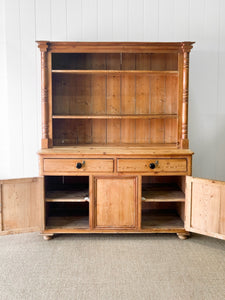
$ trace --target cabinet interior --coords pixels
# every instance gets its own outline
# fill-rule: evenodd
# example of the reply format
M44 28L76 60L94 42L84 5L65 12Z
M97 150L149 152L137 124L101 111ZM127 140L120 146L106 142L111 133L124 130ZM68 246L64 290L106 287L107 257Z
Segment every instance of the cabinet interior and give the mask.
M175 71L178 70L178 60L177 53L52 53L52 69L55 70L152 70L156 71L171 70Z
M89 228L89 205L90 201L89 196L89 176L45 176L45 194L46 216L46 229L59 228ZM184 227L185 180L185 176L142 176L141 205L141 229L163 228L172 229Z
M184 187L185 177L179 176L142 176L142 210L141 225L143 229L150 228L184 228L184 214L185 192Z
M179 84L178 77L178 53L52 53L52 132L53 146L88 144L101 144L110 145L117 144L124 145L128 144L139 145L173 144L176 148L178 141L179 104L178 97Z
M59 228L89 228L89 176L45 176L45 197L46 219L46 229Z

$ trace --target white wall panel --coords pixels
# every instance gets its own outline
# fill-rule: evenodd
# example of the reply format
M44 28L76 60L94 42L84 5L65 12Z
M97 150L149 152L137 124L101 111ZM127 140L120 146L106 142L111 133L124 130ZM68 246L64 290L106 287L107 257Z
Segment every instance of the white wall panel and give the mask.
M82 39L82 0L67 0L67 36L68 40L79 41L83 40Z
M128 41L143 41L144 39L144 0L130 0L127 2L128 18Z
M225 1L220 0L220 4L219 9L220 14L219 19L220 23L219 24L219 34L218 57L218 79L217 83L218 89L218 100L216 126L217 124L216 133L216 145L215 143L216 151L216 163L215 161L216 167L216 178L220 178L225 180L225 17L224 19L225 13Z
M190 0L173 0L169 1L165 0L158 0L159 8L159 17L158 24L159 30L158 28L159 41L185 41L189 40L189 12Z
M171 1L165 0L159 0L159 41L166 41L164 42L171 41L175 41L175 32L177 31L174 31L175 25L174 27L175 19L175 9L174 0L169 0Z
M98 39L98 1L96 0L83 0L82 3L82 34L83 40L88 41L97 41Z
M194 173L198 176L210 178L216 178L216 166L215 162L216 152L216 135L217 103L218 57L219 29L219 1L192 1L190 8L191 15L190 24L190 38L197 40L196 47L192 54L192 60L190 81L191 93L190 110L189 109L190 118L190 139L192 142L191 146L196 154L194 158L193 169Z
M0 147L0 172L1 176L6 178L10 176L9 163L9 134L8 127L9 129L8 111L7 92L8 88L7 83L7 68L6 59L7 55L6 50L6 41L5 18L5 4L3 0L0 0L0 66L1 64L0 73L0 88L1 92L0 103L0 128L1 132Z
M52 40L51 20L51 0L37 0L39 1L35 1L36 5L35 7L36 27L36 40Z
M38 103L34 100L36 100L37 83L36 60L36 52L35 33L35 0L20 0L20 20L21 54L21 87L22 109L23 113L22 115L23 141L24 170L24 177L32 176L33 172L38 173L38 164L36 159L33 159L38 151L38 113L37 115L38 107Z
M5 157L5 161L0 161L0 177L13 177L34 176L38 174L36 149L40 146L41 123L40 116L41 103L40 98L40 53L35 44L34 40L132 41L172 41L191 40L196 41L190 57L190 80L189 133L190 145L194 152L193 175L217 179L225 180L225 84L225 1L220 0L58 0L0 0L1 18L0 22L1 62L0 85L3 97L1 108L4 112L4 120L0 123L4 126L3 133L4 145L1 149L0 157Z
M190 10L189 12L190 6L190 0L174 0L174 22L172 23L174 27L173 26L174 37L175 41L187 41L190 39L189 32L189 20Z
M144 19L143 23L144 29L143 27L144 33L144 41L154 42L155 40L157 43L159 36L159 4L158 0L144 0Z
M98 0L98 39L102 41L112 41L113 39L113 0Z
M127 24L128 26L127 20L128 16L127 5L127 1L129 0L113 0L113 41L127 41Z
M20 0L10 0L5 2L5 19L6 41L6 47L7 55L6 59L7 67L8 89L7 93L9 98L7 99L8 105L8 109L9 113L8 117L9 123L8 122L9 146L9 175L13 177L17 177L24 176L24 148L23 144L24 140L23 129L23 101L21 91L22 91L21 54L21 33L20 10Z
M41 40L52 40L51 9L51 0L38 0L37 2L36 0L35 13L36 24L35 27L36 32L35 35L35 39L36 41ZM38 108L36 112L37 118L38 137L38 141L39 149L41 146L41 87L41 60L40 51L37 46L37 43L36 45L36 70L37 86L35 104ZM36 177L39 174L33 170L33 174L34 173Z
M203 130L202 125L202 121L199 114L201 113L201 102L202 92L204 91L205 87L204 81L199 79L204 77L204 68L205 64L203 56L204 48L203 49L204 27L205 5L205 0L198 1L190 1L190 40L197 41L191 54L190 68L189 95L189 133L190 145L191 149L195 152L193 159L193 173L197 176L201 176L201 173L204 169L204 162L202 158L202 153L205 147L201 148L204 143L202 134L201 133Z
M67 1L58 0L55 0L51 1L51 15L52 35L52 40L56 41L60 41L67 40L67 9L66 4Z

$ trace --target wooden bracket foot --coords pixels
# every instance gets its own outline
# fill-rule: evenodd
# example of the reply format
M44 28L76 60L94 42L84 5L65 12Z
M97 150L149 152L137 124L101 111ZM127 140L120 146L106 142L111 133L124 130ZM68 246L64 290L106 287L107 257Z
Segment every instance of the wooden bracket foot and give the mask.
M52 239L54 235L52 234L48 234L50 235L43 235L43 239L47 241Z
M190 237L190 233L186 232L188 233L177 233L178 238L182 240L184 240Z

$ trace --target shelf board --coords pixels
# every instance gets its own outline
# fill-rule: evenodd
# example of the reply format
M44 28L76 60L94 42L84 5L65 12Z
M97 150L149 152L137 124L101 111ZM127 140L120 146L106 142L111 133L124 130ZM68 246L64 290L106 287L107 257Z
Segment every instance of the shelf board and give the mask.
M184 202L185 200L185 194L181 191L177 185L173 184L143 184L142 191L142 201L145 202Z
M89 227L89 216L87 215L82 215L80 216L51 216L47 218L46 227L46 229L65 228L73 228L88 229Z
M46 197L45 201L48 202L89 202L89 193L88 189L89 188L81 190L73 191L65 190L67 191L48 191Z
M140 74L159 75L178 75L179 72L177 71L161 70L163 71L157 70L52 70L52 73L73 74Z
M125 145L123 145L116 143L112 144L83 144L67 146L54 146L53 148L41 149L37 152L41 155L45 155L49 156L54 155L54 156L69 155L73 157L76 155L91 155L97 157L104 155L104 156L109 155L107 156L116 155L135 156L139 155L148 157L150 156L154 157L158 157L161 155L165 155L169 157L172 155L178 155L179 157L188 155L189 156L194 153L189 149L182 149L176 148L179 146L174 143L168 144L161 144L157 143L153 144L136 144L128 143Z
M177 114L141 114L143 115L137 114L139 115L133 114L135 115L53 115L52 118L55 119L164 119L168 118L173 119L179 118Z
M180 217L178 215L175 210L144 210L142 213L142 228L145 229L149 228L154 229L152 228L173 229L182 229L184 228L184 224Z

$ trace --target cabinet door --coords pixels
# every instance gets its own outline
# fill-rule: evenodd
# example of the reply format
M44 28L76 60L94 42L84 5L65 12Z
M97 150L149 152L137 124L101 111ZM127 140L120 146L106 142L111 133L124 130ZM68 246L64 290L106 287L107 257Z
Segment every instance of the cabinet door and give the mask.
M206 235L222 239L225 239L225 182L209 180L205 179L195 178L187 176L186 195L186 207L185 230Z
M94 218L95 228L109 228L107 229L119 228L123 229L130 228L135 228L137 223L136 219L137 213L137 177L108 177L106 178L95 178L95 211Z
M42 222L43 210L43 193L44 189L43 184L43 180L42 176L37 178L28 178L8 180L4 180L0 181L1 196L0 201L0 234L6 234L24 232L39 231L41 227Z

